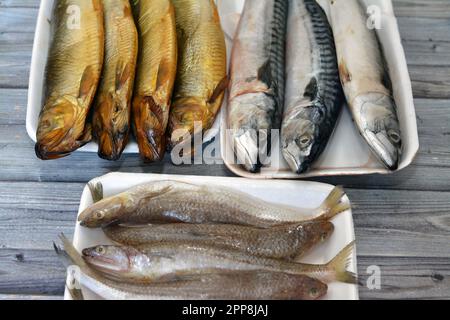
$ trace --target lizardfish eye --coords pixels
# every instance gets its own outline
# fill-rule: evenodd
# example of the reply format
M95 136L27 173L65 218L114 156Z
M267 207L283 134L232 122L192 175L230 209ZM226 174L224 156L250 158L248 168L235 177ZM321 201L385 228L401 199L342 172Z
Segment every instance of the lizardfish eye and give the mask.
M321 241L325 241L327 239L328 235L326 233L322 233L321 237Z
M100 247L96 247L96 253L100 254L104 254L106 250L105 249L103 246L98 246Z
M98 211L96 214L97 219L103 219L105 215L105 213L101 211Z
M317 298L319 293L318 289L316 288L311 288L309 292L311 298Z

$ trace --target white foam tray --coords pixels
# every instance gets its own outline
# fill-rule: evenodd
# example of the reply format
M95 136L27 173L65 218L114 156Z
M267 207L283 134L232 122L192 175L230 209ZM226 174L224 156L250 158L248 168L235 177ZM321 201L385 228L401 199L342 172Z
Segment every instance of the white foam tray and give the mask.
M272 146L273 153L278 156L279 161L275 161L271 167L262 168L260 173L253 174L248 172L241 166L235 163L233 151L227 142L226 128L228 128L226 108L223 108L221 115L221 146L222 158L229 169L237 175L249 178L258 178L262 179L275 178L295 179L311 177L345 175L359 175L379 173L384 174L393 173L383 166L372 154L367 144L360 135L352 122L351 116L346 105L338 121L337 127L326 149L313 166L310 172L300 175L291 172L281 153L278 143ZM391 0L362 0L364 6L375 5L381 9L382 21L382 29L377 32L387 60L393 85L394 97L397 105L403 143L403 154L397 171L404 169L412 163L419 148L419 142L415 111L410 78L396 19L394 13ZM246 0L219 0L219 11L221 15L222 24L228 37L227 41L231 45L244 4ZM329 0L317 0L327 12Z
M299 181L259 181L237 178L203 177L141 174L112 173L96 179L93 182L102 182L104 189L104 196L111 196L143 183L160 180L176 180L200 184L224 186L242 191L270 202L305 208L314 208L318 207L334 187L327 184ZM355 235L351 209L334 218L332 221L335 226L335 230L330 239L316 248L308 255L301 259L302 262L323 264L330 260L343 248L355 239ZM83 248L99 245L112 244L100 229L88 229L80 226L77 221L74 236L74 246L81 252ZM331 283L325 299L342 299L355 300L359 298L357 286L343 283ZM79 213L93 203L89 189L86 185L81 198ZM357 273L356 251L355 252L348 270ZM86 299L100 299L100 297L83 288L83 293ZM70 295L66 290L65 299L70 299ZM349 201L348 197L344 197L343 201ZM295 216L289 218L295 221Z

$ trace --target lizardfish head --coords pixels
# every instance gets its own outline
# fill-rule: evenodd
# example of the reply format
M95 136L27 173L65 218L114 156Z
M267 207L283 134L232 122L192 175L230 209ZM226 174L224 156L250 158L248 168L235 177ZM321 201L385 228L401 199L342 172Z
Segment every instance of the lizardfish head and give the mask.
M138 254L137 250L128 247L110 246L97 246L95 247L87 248L82 251L83 259L92 267L97 270L107 274L111 276L119 275L122 273L129 272L132 267L129 263L134 259L130 259L134 256Z
M401 133L397 116L395 103L392 98L386 95L378 93L372 93L357 97L354 101L354 108L361 111L360 120L360 127L362 135L368 143L373 152L382 162L385 166L391 170L396 170L398 167L402 144Z
M299 174L306 172L310 168L311 164L315 159L316 147L315 134L317 126L305 116L297 115L293 116L285 116L286 121L284 123L282 129L282 153L290 168Z
M87 208L79 215L78 220L83 227L92 228L97 228L109 225L114 223L118 221L125 216L129 212L128 207L128 201L126 197L118 196L114 196L116 197L106 198L94 204Z
M37 142L35 148L36 155L43 160L57 159L68 155L91 140L91 130L86 130L84 118L81 114L81 108L78 104L77 99L68 96L59 98L51 105L46 105L40 117L37 133Z

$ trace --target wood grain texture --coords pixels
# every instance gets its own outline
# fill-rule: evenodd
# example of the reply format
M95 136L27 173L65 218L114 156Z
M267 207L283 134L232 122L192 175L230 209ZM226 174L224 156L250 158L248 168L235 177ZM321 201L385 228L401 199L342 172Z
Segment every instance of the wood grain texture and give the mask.
M320 181L344 186L354 205L354 218L357 241L358 269L363 285L360 289L361 299L450 299L450 32L450 0L393 0L413 85L421 146L419 153L413 165L400 173L386 176L321 178ZM144 165L137 155L127 155L115 164L100 159L94 154L76 153L67 158L51 162L42 162L35 157L33 144L26 135L25 122L29 68L39 2L34 0L0 0L0 300L15 299L61 299L64 289L65 269L52 250L52 243L61 231L71 237L80 197L86 181L112 171L227 176L232 174L222 165L172 166L168 158L161 164ZM381 269L381 290L369 290L365 284L369 276L367 268L375 265Z

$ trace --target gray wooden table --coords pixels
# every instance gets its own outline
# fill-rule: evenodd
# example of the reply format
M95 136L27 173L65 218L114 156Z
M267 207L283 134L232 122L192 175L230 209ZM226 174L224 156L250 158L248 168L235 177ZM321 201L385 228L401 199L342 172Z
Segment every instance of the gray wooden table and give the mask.
M394 0L413 85L421 145L420 152L413 165L400 173L388 176L344 177L320 179L320 181L344 186L353 202L358 254L358 267L363 283L367 277L367 268L372 265L380 266L382 273L381 290L370 290L365 286L360 287L360 295L362 299L423 298L450 298L450 19L450 0ZM232 175L224 166L194 166L176 167L166 162L162 164L144 165L136 155L125 156L118 163L111 163L98 159L96 155L77 153L68 158L52 162L43 162L35 158L33 144L28 137L25 129L28 77L35 25L39 2L34 0L0 0L0 299L20 298L61 299L64 288L65 271L53 252L52 243L60 232L72 235L81 192L86 182L95 177L112 171L226 176Z

